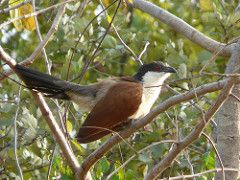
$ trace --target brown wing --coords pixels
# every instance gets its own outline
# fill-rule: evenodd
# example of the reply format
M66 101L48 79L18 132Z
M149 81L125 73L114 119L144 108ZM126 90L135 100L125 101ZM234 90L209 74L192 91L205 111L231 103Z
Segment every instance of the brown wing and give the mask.
M107 93L105 97L100 100L99 101L92 110L79 130L77 137L78 142L82 143L86 143L94 141L112 132L106 129L114 130L119 127L125 123L129 120L128 118L136 112L138 108L141 103L142 93L142 86L140 83L134 82L125 81L121 81L110 88Z

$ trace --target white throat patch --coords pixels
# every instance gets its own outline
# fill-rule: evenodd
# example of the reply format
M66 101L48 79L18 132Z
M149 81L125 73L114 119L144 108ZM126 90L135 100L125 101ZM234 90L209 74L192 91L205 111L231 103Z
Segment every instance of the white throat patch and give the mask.
M157 86L162 85L165 80L171 75L170 73L160 72L161 73L157 72L147 72L143 77L143 85L146 86Z
M160 93L161 89L162 86L164 82L170 75L170 73L166 73L162 72L161 73L157 72L147 72L143 77L143 90L142 101L137 112L130 117L130 118L135 119L137 119L144 116L148 114L151 108L157 99Z

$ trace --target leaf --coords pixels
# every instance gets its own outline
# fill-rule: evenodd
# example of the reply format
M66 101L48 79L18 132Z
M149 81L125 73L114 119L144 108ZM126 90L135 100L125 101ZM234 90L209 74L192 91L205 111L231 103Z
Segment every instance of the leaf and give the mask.
M121 168L118 172L118 176L119 180L124 180L124 168ZM118 161L116 161L115 165L115 169L119 168L121 165L122 164Z
M22 110L21 122L24 124L22 126L26 129L24 134L23 136L23 140L27 142L29 142L34 138L36 137L37 133L37 129L38 123L36 118L31 114L30 114L29 110L25 107L23 107Z
M13 22L14 25L17 31L21 31L23 28L22 22L21 20L17 20ZM15 10L10 10L10 16L11 18L15 18L19 17L19 13L18 9L13 9ZM18 0L20 1L13 0L9 0L9 7L13 7L20 3L21 3L25 0Z
M66 124L67 132L69 133L73 130L72 125L72 123L68 120L67 119Z
M106 157L105 157L101 159L99 163L99 165L101 169L102 172L104 172L108 171L109 167L110 169L110 164Z
M197 180L205 180L209 179L205 176L200 176L202 177L198 177Z
M9 126L13 124L14 123L14 119L4 119L6 118L0 120L0 127L3 126Z
M36 29L36 26L34 16L32 16L30 17L21 19L23 27L24 28L30 31L32 31ZM19 12L19 16L22 16L33 13L33 9L31 4L27 3L29 4L26 4L18 8Z
M187 76L187 68L186 64L183 63L179 65L178 70L178 76L181 78L186 78Z
M199 0L201 10L204 11L213 11L213 5L211 0Z
M115 48L117 44L117 42L115 38L113 36L107 35L103 41L102 46L102 48L106 48L110 49L111 48Z
M104 5L108 6L110 3L109 1L111 0L103 0Z
M128 169L126 173L126 180L130 180L137 179L137 172L134 171L130 169Z
M26 18L24 18L20 19L13 22L14 25L17 30L18 31L22 31L24 29L28 29L26 30L32 31L36 29L35 20L33 16L30 17ZM33 11L32 5L30 3L24 4L26 5L20 6L20 7L10 11L10 17L12 18L16 18L29 14L31 14ZM19 1L14 0L10 0L9 3L9 7L13 7L23 2L25 0L17 0Z
M145 163L149 163L151 160L149 156L150 155L144 154L140 154L138 158L139 160Z
M28 127L33 128L35 128L33 129L37 128L38 123L36 118L31 114L30 114L29 110L25 107L22 108L22 113L21 120L24 124L25 129L26 128L30 128Z
M79 151L79 154L84 155L85 154L84 150L80 144L75 141L77 140L71 140L71 143L73 146L74 147Z

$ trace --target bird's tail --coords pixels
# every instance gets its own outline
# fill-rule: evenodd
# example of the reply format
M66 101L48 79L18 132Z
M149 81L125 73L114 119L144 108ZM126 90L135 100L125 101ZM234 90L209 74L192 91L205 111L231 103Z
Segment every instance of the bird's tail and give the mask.
M26 84L27 88L43 93L45 96L54 98L61 99L69 100L71 98L65 93L69 90L70 86L69 88L70 83L59 79L54 77L29 68L27 68L18 64L15 67L15 71L20 77L24 82Z

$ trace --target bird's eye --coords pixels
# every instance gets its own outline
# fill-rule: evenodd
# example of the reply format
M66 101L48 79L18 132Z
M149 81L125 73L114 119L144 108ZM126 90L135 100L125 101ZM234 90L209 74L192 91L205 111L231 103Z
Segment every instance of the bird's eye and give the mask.
M157 66L153 69L156 71L160 71L160 67L158 66Z

